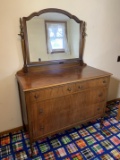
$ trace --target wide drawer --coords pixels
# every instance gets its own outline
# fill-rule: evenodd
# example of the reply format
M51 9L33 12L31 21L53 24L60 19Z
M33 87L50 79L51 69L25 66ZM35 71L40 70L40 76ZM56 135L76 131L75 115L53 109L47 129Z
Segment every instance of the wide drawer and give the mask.
M42 132L42 136L43 135L59 130L60 128L64 128L64 127L69 125L70 123L70 119L71 115L69 114L70 110L70 108L69 107L72 101L69 95L64 97L66 98L62 97L50 100L42 101L35 103L32 104L32 110L33 128L35 132L34 136L39 136Z
M72 83L68 84L62 85L55 87L57 86L53 87L52 87L44 89L39 89L41 90L31 92L30 95L31 101L37 101L49 99L54 98L61 97L67 95L68 95L75 92L75 83Z
M88 90L88 92L86 94L86 105L93 104L101 102L106 101L107 95L107 88L106 87L102 87L100 88L96 88Z
M103 115L102 114L104 113L105 105L105 101L102 102L93 104L89 104L84 107L86 113L84 118L87 119L91 117L93 117L99 114Z

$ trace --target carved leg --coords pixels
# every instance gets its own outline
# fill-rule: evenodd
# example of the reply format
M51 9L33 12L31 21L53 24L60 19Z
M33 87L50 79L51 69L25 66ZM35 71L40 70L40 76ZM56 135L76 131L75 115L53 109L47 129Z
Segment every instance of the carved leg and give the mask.
M104 128L103 127L104 117L101 117L100 124L100 129Z
M120 102L118 106L118 110L117 117L116 116L117 120L120 120Z
M31 155L30 156L32 159L34 156L34 148L32 142L30 142Z
M30 157L33 158L34 154L34 150L33 143L34 142L30 141L30 145L31 153Z

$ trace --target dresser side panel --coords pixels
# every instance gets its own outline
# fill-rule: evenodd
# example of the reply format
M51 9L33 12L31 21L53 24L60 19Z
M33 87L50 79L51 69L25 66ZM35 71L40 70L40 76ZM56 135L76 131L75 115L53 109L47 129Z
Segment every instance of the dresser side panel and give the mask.
M20 86L18 82L19 93L20 99L20 101L21 111L23 124L25 129L28 130L28 118L27 114L26 103L25 94L21 87Z

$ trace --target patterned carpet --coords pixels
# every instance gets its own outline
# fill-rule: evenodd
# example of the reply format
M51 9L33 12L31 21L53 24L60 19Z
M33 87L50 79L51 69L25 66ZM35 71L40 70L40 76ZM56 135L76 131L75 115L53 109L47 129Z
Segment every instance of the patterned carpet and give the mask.
M23 131L20 131L16 133L10 133L6 135L1 136L0 139L0 159L5 160L25 160L23 159L32 160L30 159L37 160L85 160L120 160L120 121L117 121L115 118L118 108L118 101L108 105L106 108L106 116L104 122L104 126L102 130L100 130L100 127L99 120L95 120L94 122L90 122L86 124L78 126L75 127L62 133L57 134L53 136L37 141L34 144L34 157L30 158L31 153L30 149L29 138L28 134Z

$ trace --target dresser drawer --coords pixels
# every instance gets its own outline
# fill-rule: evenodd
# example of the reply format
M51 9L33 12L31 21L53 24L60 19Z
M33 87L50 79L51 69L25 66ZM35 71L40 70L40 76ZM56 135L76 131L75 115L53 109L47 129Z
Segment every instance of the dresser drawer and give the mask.
M104 112L105 106L105 102L101 102L103 103L95 104L94 111L94 115L101 114Z
M83 82L76 82L75 85L75 91L77 92L82 91L88 89L99 87L107 87L107 86L109 83L109 78L107 77L103 77L105 78L101 78L92 80L85 81Z
M108 86L109 82L109 78L107 77L103 77L105 78L101 78L88 81L89 85L88 83L89 88L97 87L101 87Z
M68 95L75 92L75 83L71 83L69 84L61 85L56 87L52 87L44 89L41 89L37 91L30 92L30 95L31 101L39 101L48 99L55 98L63 96Z
M86 114L85 114L84 118L87 119L91 117L93 117L99 114L101 114L101 116L104 112L105 106L105 102L99 102L101 103L89 104L84 107L85 111Z
M107 92L107 88L105 87L100 87L102 88L97 88L89 90L86 92L86 105L98 103L104 101L106 101Z
M78 82L75 84L75 88L76 92L82 91L86 89L89 89L89 81L84 81L86 82Z
M54 98L59 97L64 95L63 92L63 87L62 86L58 86L56 87L52 87L44 89L41 89L37 91L30 92L30 95L31 101L38 101Z
M35 137L38 137L42 132L42 136L52 132L54 132L60 129L60 128L64 128L66 126L70 124L70 119L71 115L69 114L70 112L70 107L69 107L72 103L71 97L67 96L63 97L61 97L50 100L47 100L34 103L33 104L31 108L32 112L33 126L33 128L35 132Z
M81 82L71 83L63 85L56 86L38 90L36 91L30 92L30 95L31 101L39 101L48 99L55 98L71 94L77 92L82 91L88 89L90 89L98 87L103 87L107 86L109 82L109 78L105 77L106 78L100 78L98 79L85 81ZM99 95L98 99L100 97ZM104 94L103 92L102 94Z
M63 95L68 95L75 92L76 91L75 88L75 83L69 83L71 84L66 84L62 86L63 88Z

